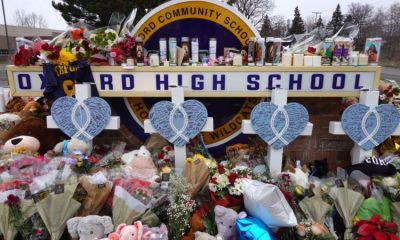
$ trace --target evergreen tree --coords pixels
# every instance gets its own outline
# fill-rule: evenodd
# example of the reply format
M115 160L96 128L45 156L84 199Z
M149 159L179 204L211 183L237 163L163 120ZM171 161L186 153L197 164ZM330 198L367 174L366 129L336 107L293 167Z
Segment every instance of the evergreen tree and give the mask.
M165 2L169 0L138 0L134 1L130 0L64 0L57 2L53 0L52 4L55 9L61 12L62 17L69 23L77 22L82 19L86 23L96 27L100 27L107 26L112 13L117 12L124 14L125 16L129 15L131 11L135 8L137 8L137 13L136 17L135 22L137 22L145 15L147 11L152 9Z
M304 22L300 14L300 12L297 6L296 7L294 13L294 18L292 21L292 25L289 31L290 34L301 34L305 32Z
M324 24L322 19L320 15L317 21L313 26L313 29L317 28L324 27Z
M271 35L273 31L272 24L268 16L266 15L263 21L263 23L261 27L260 32L261 37L264 37L271 36Z
M335 11L334 11L332 15L332 19L329 24L332 26L332 29L335 34L342 26L343 26L344 22L343 23L344 17L341 11L340 4L338 4Z

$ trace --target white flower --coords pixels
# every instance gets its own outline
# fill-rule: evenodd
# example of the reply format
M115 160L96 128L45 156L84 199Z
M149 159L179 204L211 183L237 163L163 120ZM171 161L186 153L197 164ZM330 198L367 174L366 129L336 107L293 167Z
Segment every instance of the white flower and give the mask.
M227 176L228 175L222 174L221 174L217 177L216 181L219 187L222 189L229 185L229 180Z
M394 177L386 177L382 179L382 183L386 186L391 187L396 187L398 186L398 182L396 178Z
M174 151L168 151L167 155L172 158L174 157Z
M96 34L90 34L89 39L91 40L95 38L96 36Z
M216 184L210 183L209 182L209 187L210 191L215 192L218 190L218 186Z

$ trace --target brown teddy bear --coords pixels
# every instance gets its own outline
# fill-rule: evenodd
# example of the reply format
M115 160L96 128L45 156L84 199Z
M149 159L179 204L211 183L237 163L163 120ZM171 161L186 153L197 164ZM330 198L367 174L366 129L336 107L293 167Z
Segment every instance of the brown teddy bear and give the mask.
M65 136L60 130L56 129L48 129L45 120L37 117L30 116L22 119L18 124L13 127L4 135L2 139L1 139L3 144L10 139L15 138L21 136L31 136L36 138L40 142L40 146L39 153L43 154L50 150L52 150L54 146L65 138Z

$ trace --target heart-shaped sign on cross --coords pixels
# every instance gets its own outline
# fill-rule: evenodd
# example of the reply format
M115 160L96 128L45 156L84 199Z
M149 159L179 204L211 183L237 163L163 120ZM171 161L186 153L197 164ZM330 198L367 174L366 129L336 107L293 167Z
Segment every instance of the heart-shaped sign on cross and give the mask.
M88 98L81 102L71 97L61 97L54 102L51 109L51 114L55 122L60 129L71 138L77 138L83 141L88 142L92 140L97 135L106 127L110 120L111 114L111 110L109 104L101 98L95 97Z
M341 124L344 131L350 138L364 150L368 151L374 148L384 141L395 131L399 124L399 114L395 106L388 104L384 104L373 107L371 107L361 104L355 104L350 106L342 113Z
M250 118L253 129L261 138L276 150L282 149L283 147L287 145L303 132L309 120L309 115L307 109L302 105L298 103L290 103L281 107L269 102L263 102L259 104L252 110Z
M158 102L151 108L149 116L150 122L160 135L178 147L182 147L199 133L206 123L208 115L206 107L200 102L196 100L187 100L180 105L176 105L169 101L162 101Z

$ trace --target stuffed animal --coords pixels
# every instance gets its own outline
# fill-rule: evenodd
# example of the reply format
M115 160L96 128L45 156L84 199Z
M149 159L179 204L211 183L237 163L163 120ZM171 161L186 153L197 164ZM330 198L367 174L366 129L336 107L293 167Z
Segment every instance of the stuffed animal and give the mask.
M19 113L19 116L22 118L31 116L40 117L44 117L43 113L45 112L45 108L37 102L35 101L29 101Z
M74 138L70 139L72 140L65 140L55 145L54 149L52 150L57 154L61 154L65 156L70 154L73 153L74 150L78 150L87 156L90 149L90 145L87 143L78 139Z
M190 222L190 229L188 233L184 236L182 236L181 240L193 240L195 237L195 233L197 232L201 232L205 230L204 219L198 212L199 211L195 211L191 217Z
M151 232L152 233L142 239L147 240L168 240L168 230L166 225L162 223L160 227L152 227L147 230Z
M73 239L87 240L100 239L106 237L109 233L113 231L114 226L113 226L111 218L108 216L104 216L91 215L84 217L75 217L68 220L67 223L68 231Z
M120 224L117 228L115 232L111 233L108 238L110 240L136 240L149 239L151 232L149 231L144 230L142 223L140 221L136 221L133 225Z
M141 146L138 150L134 150L130 152L126 153L122 155L121 159L124 164L129 165L136 157L140 156L147 157L151 158L151 154L147 149L145 146Z
M216 237L212 236L205 232L202 232L199 231L195 232L195 240L219 240Z
M233 209L222 207L224 206L217 205L214 210L215 214L215 221L217 225L218 233L217 237L219 237L225 240L236 240L236 220L242 218L244 218L248 215L244 212L240 212L239 214L235 211Z
M152 183L151 187L156 187L159 185L155 182L159 177L157 174L157 169L151 157L151 156L150 152L146 149L147 148L143 146L134 154L137 154L135 158L134 159L124 160L129 163L126 165L124 169L126 174L129 176L150 182Z
M7 132L9 130L21 121L21 117L19 115L11 113L5 113L0 115L0 138L2 138Z
M65 136L60 130L50 129L47 128L46 121L42 119L34 117L25 117L20 122L5 133L2 139L3 143L13 138L20 136L29 136L34 137L40 142L40 146L39 153L43 154L50 150L52 150L55 144L61 141Z
M6 153L17 152L22 152L37 153L40 148L40 144L39 140L34 137L28 136L20 136L10 139L4 144L4 148L3 148Z

